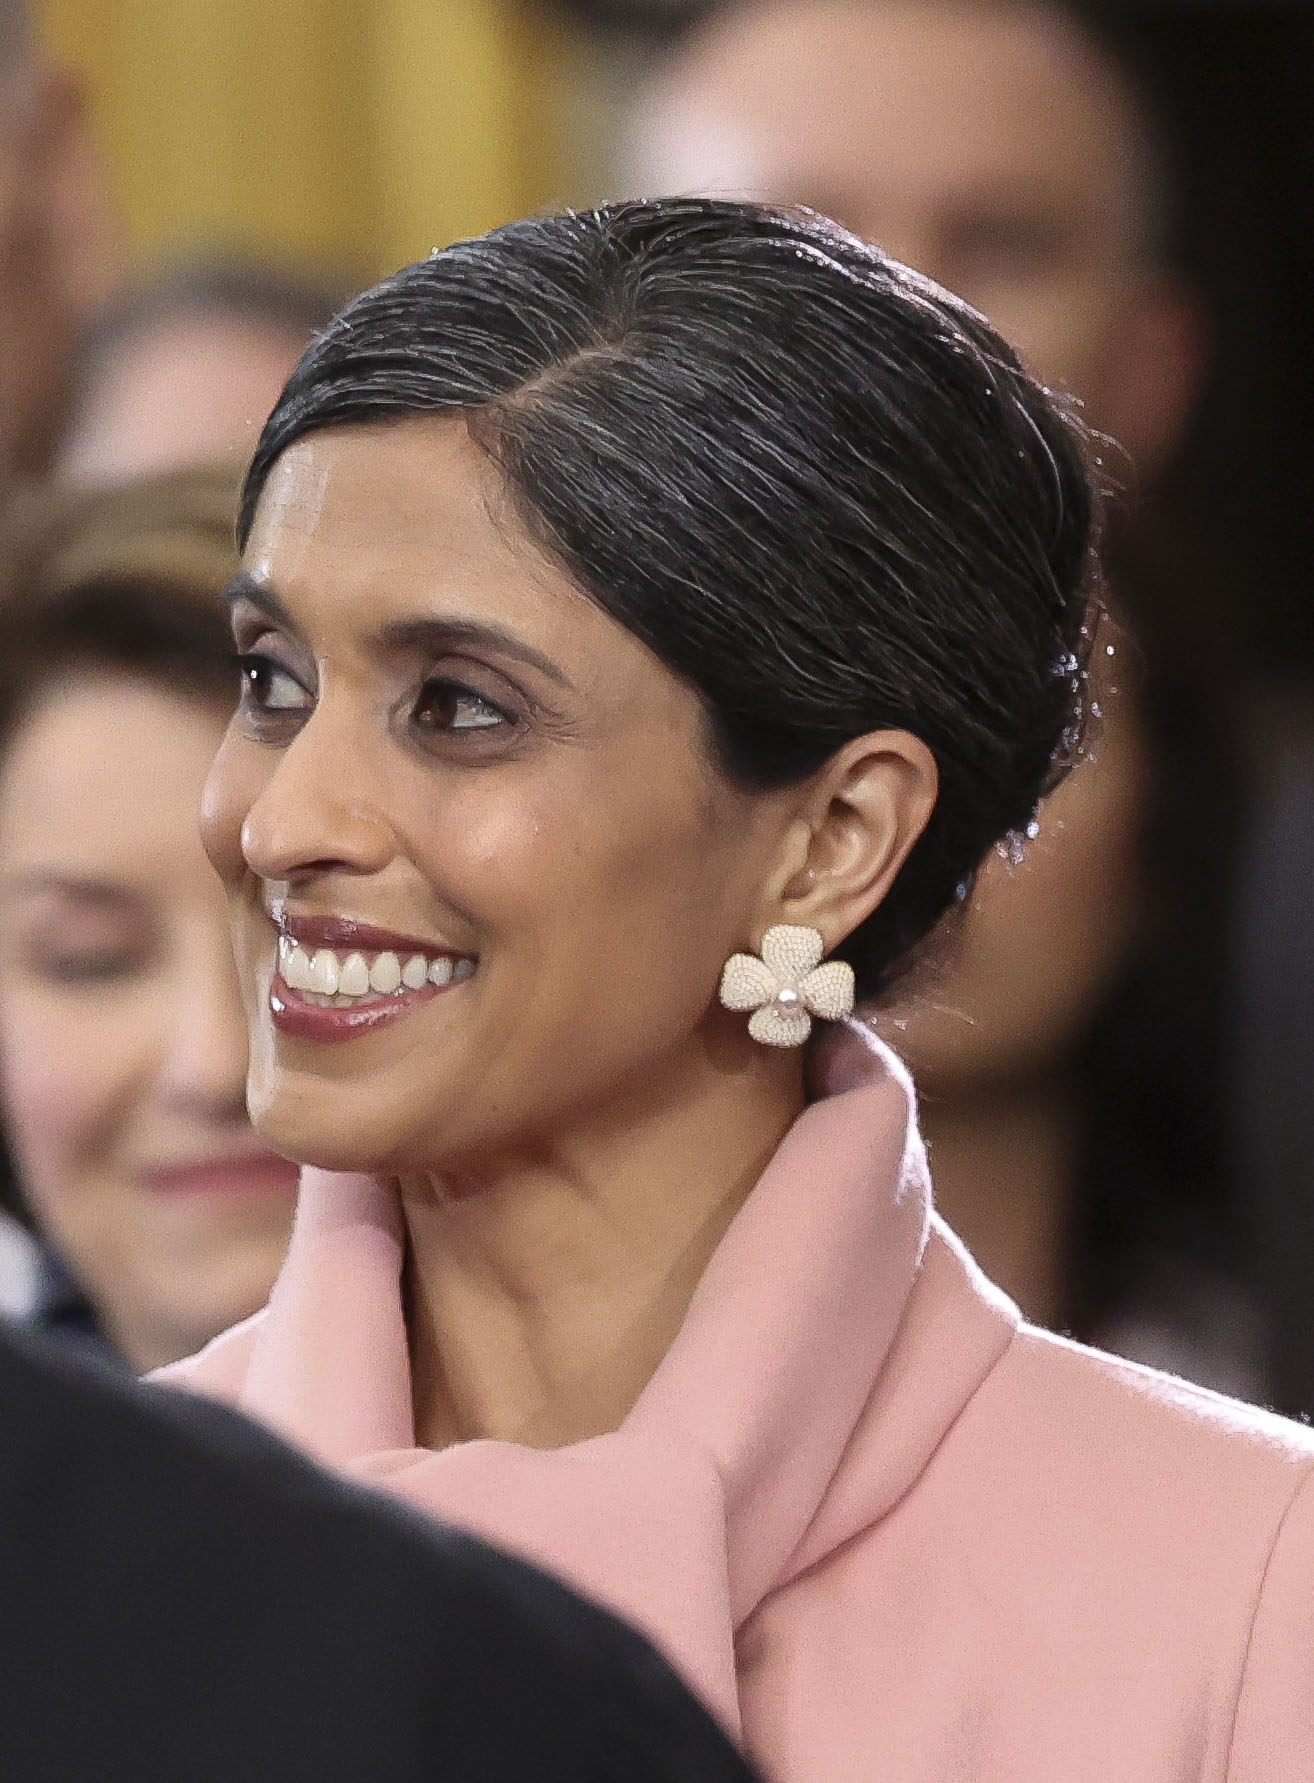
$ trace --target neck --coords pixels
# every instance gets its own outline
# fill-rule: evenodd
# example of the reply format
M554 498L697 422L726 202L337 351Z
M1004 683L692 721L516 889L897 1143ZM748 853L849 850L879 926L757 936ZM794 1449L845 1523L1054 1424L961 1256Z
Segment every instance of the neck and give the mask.
M728 1072L701 1056L671 1072L666 1082L569 1121L489 1162L399 1180L408 1239L407 1287L417 1442L435 1448L480 1436L552 1448L613 1429L623 1420L673 1341L708 1259L804 1104L802 1063L797 1055L756 1050L742 1071Z
M1064 1300L1062 1267L1071 1196L1073 1121L1069 1095L1063 1083L1041 1080L1022 1084L984 1087L938 1099L932 1090L924 1098L922 1112L937 1207L991 1279L1015 1299L1027 1318L1048 1326L1061 1317Z

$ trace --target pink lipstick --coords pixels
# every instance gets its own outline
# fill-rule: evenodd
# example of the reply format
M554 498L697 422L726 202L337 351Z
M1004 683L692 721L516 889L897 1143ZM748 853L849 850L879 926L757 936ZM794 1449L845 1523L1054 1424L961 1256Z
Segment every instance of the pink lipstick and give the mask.
M299 1174L298 1166L272 1153L259 1153L251 1156L191 1160L142 1172L140 1182L148 1189L166 1196L258 1194L295 1195Z

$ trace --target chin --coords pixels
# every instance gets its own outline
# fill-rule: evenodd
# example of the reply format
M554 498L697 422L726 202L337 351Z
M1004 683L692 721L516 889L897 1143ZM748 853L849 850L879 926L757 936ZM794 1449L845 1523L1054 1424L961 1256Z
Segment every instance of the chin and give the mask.
M165 1283L160 1283L153 1310L155 1327L167 1336L164 1345L173 1352L166 1360L175 1361L194 1354L216 1337L259 1311L267 1304L286 1250L286 1238L280 1246L266 1253L234 1258L211 1269L191 1270L182 1267Z
M361 1097L319 1083L310 1092L299 1086L275 1084L266 1087L253 1085L250 1094L251 1121L257 1133L277 1152L301 1165L338 1172L365 1174L392 1174L402 1169L424 1168L433 1160L415 1157L390 1110L376 1106L361 1110Z

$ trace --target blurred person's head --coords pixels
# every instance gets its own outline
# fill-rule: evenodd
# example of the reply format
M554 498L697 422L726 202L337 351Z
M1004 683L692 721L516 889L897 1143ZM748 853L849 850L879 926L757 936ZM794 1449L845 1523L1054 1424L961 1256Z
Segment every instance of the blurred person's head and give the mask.
M90 1301L107 1336L138 1369L181 1356L265 1302L289 1234L295 1173L254 1139L245 1114L246 1043L222 892L203 854L197 829L200 790L232 702L231 648L221 594L233 571L234 483L225 475L197 472L102 493L32 495L12 503L4 531L6 588L0 601L0 1113L26 1209Z
M1171 175L1153 116L1135 81L1104 44L1058 0L750 0L718 11L654 77L631 120L620 173L626 189L647 193L715 190L813 205L970 300L1017 347L1039 376L1082 397L1095 424L1115 437L1145 475L1171 451L1182 425L1199 353L1195 309L1167 262Z
M120 234L80 80L71 70L50 64L35 41L24 0L0 0L0 478L40 475L49 469L71 392L79 330L93 310L108 299L120 271Z
M631 120L623 177L630 189L748 192L811 205L834 216L970 300L1019 348L1042 379L1082 397L1092 423L1113 436L1142 478L1159 470L1182 432L1199 365L1201 330L1195 303L1171 264L1172 165L1147 98L1108 40L1055 0L752 0L716 11L654 75ZM991 860L944 965L913 980L888 1029L931 1092L975 1088L1061 1067L1135 942L1145 902L1139 847L1150 770L1126 638L1111 627L1095 655L1094 685L1101 712L1089 761L1051 797L1025 861ZM1121 454L1110 466L1115 482L1128 478Z
M72 410L59 453L60 473L84 483L106 483L192 465L231 462L235 477L251 453L263 422L313 334L334 314L342 294L324 290L288 270L235 258L211 257L182 263L120 298L100 314L85 338Z

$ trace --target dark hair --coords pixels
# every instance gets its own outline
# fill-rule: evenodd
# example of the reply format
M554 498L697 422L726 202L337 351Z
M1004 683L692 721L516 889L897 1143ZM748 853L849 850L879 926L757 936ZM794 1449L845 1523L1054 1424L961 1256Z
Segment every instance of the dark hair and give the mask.
M46 687L72 674L108 670L138 676L200 700L232 703L235 693L231 640L222 595L238 564L232 529L238 493L231 473L201 469L166 474L107 489L36 488L20 491L0 509L0 752Z
M855 964L861 995L872 997L967 886L991 844L1022 830L1076 746L1082 715L1088 603L1097 509L1079 426L1023 372L1012 351L970 307L819 217L744 203L685 199L628 203L523 221L433 254L356 299L310 347L266 425L247 478L238 536L244 541L271 465L292 442L319 428L457 413L500 468L523 522L592 599L702 695L717 764L739 784L766 789L805 779L846 742L875 728L907 728L935 752L942 788L932 819L883 905L836 953Z

